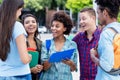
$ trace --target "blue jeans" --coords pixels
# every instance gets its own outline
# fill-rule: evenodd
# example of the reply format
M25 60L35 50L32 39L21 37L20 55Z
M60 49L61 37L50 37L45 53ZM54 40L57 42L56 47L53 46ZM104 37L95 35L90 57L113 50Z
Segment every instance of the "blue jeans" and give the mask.
M6 77L0 76L0 80L33 80L31 78L31 74L27 74L27 75L13 76Z

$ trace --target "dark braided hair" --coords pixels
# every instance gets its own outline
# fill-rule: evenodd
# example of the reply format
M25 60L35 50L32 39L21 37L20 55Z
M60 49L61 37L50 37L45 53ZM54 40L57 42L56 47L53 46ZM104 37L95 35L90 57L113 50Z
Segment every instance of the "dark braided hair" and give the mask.
M111 18L117 18L119 12L120 4L120 0L97 0L94 2L96 2L98 6L99 4L99 8L102 12L105 8L106 9L108 13Z

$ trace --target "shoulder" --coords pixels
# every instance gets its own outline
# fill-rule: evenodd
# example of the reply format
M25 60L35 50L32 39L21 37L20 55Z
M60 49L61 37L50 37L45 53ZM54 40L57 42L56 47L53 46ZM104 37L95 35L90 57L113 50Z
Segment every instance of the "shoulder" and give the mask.
M23 26L20 22L16 21L14 25L13 32L13 37L15 38L20 35L23 34L26 36L27 36L27 34Z
M66 38L66 42L69 44L74 45L72 46L76 45L76 42L73 41Z
M42 44L42 41L39 39L35 37L35 40L37 44Z

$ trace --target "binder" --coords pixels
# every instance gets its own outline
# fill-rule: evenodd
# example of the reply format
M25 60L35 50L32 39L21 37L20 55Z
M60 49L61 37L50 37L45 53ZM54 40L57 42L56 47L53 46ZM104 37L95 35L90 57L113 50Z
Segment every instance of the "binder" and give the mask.
M32 55L32 58L29 64L31 69L33 67L34 67L38 64L39 52L38 51L30 50L32 49L29 50L28 48L28 53Z
M51 63L57 62L61 62L61 61L66 59L70 59L73 54L73 53L75 49L71 49L67 50L54 53L50 56L49 61Z

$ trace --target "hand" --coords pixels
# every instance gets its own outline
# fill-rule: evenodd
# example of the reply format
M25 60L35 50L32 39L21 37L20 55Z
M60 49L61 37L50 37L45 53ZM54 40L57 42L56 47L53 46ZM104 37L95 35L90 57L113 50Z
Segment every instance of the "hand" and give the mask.
M72 71L76 70L76 66L75 66L74 62L69 59L65 59L67 60L62 60L62 62L70 66L71 71Z
M44 71L45 70L49 69L51 65L48 61L44 61L43 66Z
M90 56L92 54L96 56L98 55L97 50L94 48L93 47L90 51Z
M33 67L29 70L31 70L31 73L37 74L38 73L36 65L35 67Z
M31 68L31 72L35 74L39 73L43 68L43 66L38 64L39 65L34 66L36 67Z
M96 49L92 48L90 51L90 56L92 61L97 65L99 65L99 63L98 54Z
M40 73L43 69L43 66L38 64L39 65L36 65L38 73L39 71Z

